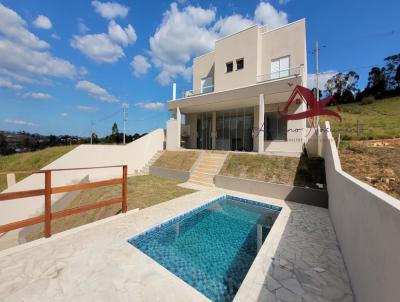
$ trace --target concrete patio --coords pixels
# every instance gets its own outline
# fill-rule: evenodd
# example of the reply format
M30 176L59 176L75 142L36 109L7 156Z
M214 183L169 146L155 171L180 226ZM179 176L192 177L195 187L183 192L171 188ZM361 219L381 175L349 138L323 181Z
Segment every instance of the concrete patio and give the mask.
M222 194L229 194L282 206L282 211L257 256L236 296L234 301L353 301L352 290L327 209L300 204L254 195L213 188L207 188L195 193L174 199L139 211L132 211L55 235L49 239L42 239L0 252L0 301L208 301L206 297L128 243L127 239L149 228L198 206Z

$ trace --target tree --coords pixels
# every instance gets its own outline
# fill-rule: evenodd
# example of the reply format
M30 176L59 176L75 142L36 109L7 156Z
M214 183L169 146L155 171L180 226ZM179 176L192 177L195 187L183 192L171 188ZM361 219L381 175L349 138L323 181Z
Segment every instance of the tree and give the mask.
M387 87L385 87L389 90L393 90L400 86L399 76L397 76L399 71L398 71L400 64L400 53L385 58L384 60L386 65L385 68L385 74L387 83Z
M113 127L112 125L111 141L113 143L117 143L117 145L120 141L120 136L118 128L117 123L114 122Z
M7 155L9 152L8 144L6 140L6 137L2 134L0 132L0 154L5 155Z
M334 96L334 97L338 103L348 103L354 101L354 95L358 93L358 87L357 89L358 84L359 76L355 71L350 71L347 73L338 73L333 76L326 82L325 87L325 93L330 96Z
M366 90L367 90L368 94L372 95L376 95L385 91L387 83L386 84L385 68L373 67L369 73L368 76L368 82Z
M118 128L117 123L114 122L113 126L112 127L112 133L110 134L114 135L117 135L119 132Z

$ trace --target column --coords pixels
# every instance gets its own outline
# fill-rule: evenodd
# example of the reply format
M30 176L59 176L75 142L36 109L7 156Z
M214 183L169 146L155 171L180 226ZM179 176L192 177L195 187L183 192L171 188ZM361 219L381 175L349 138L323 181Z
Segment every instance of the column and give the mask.
M216 129L216 113L214 110L212 113L212 133L211 131L212 139L212 149L215 150L216 148L216 134L217 136Z
M264 125L264 115L265 109L264 94L260 94L259 97L258 124L258 138L257 136L258 142L258 153L263 153L264 151L264 133L266 130L266 125Z
M177 127L177 138L178 142L177 143L177 148L180 149L181 145L181 125L182 123L181 118L181 114L180 109L178 106L176 110Z

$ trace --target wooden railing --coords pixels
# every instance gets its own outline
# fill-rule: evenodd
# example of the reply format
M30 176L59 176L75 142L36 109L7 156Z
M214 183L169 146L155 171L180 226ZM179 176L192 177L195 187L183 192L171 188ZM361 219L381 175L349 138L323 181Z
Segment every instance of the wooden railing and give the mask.
M0 193L0 202L15 199L44 195L44 214L42 215L19 221L3 225L0 225L0 233L4 233L13 230L40 223L44 222L44 233L46 238L51 237L51 220L63 217L115 204L121 203L121 210L123 213L127 212L127 165L118 165L116 166L86 167L82 168L57 169L28 171L23 171L0 173L0 174L15 173L21 173L44 174L45 178L45 184L44 189L36 189L16 192ZM51 205L51 194L68 192L80 190L90 189L118 184L122 184L122 196L119 198L112 199L78 207L52 212ZM52 172L81 170L104 169L106 168L122 168L122 177L102 181L64 186L52 187Z

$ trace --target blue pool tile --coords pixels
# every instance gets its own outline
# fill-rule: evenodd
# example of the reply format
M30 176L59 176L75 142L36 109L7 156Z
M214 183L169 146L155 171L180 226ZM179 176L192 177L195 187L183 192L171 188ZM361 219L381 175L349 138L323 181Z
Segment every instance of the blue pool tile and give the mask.
M231 301L234 297L257 254L257 249L266 238L279 212L282 208L261 202L228 195L223 195L179 216L175 217L156 226L128 240L129 243L136 247L209 298L214 301Z

